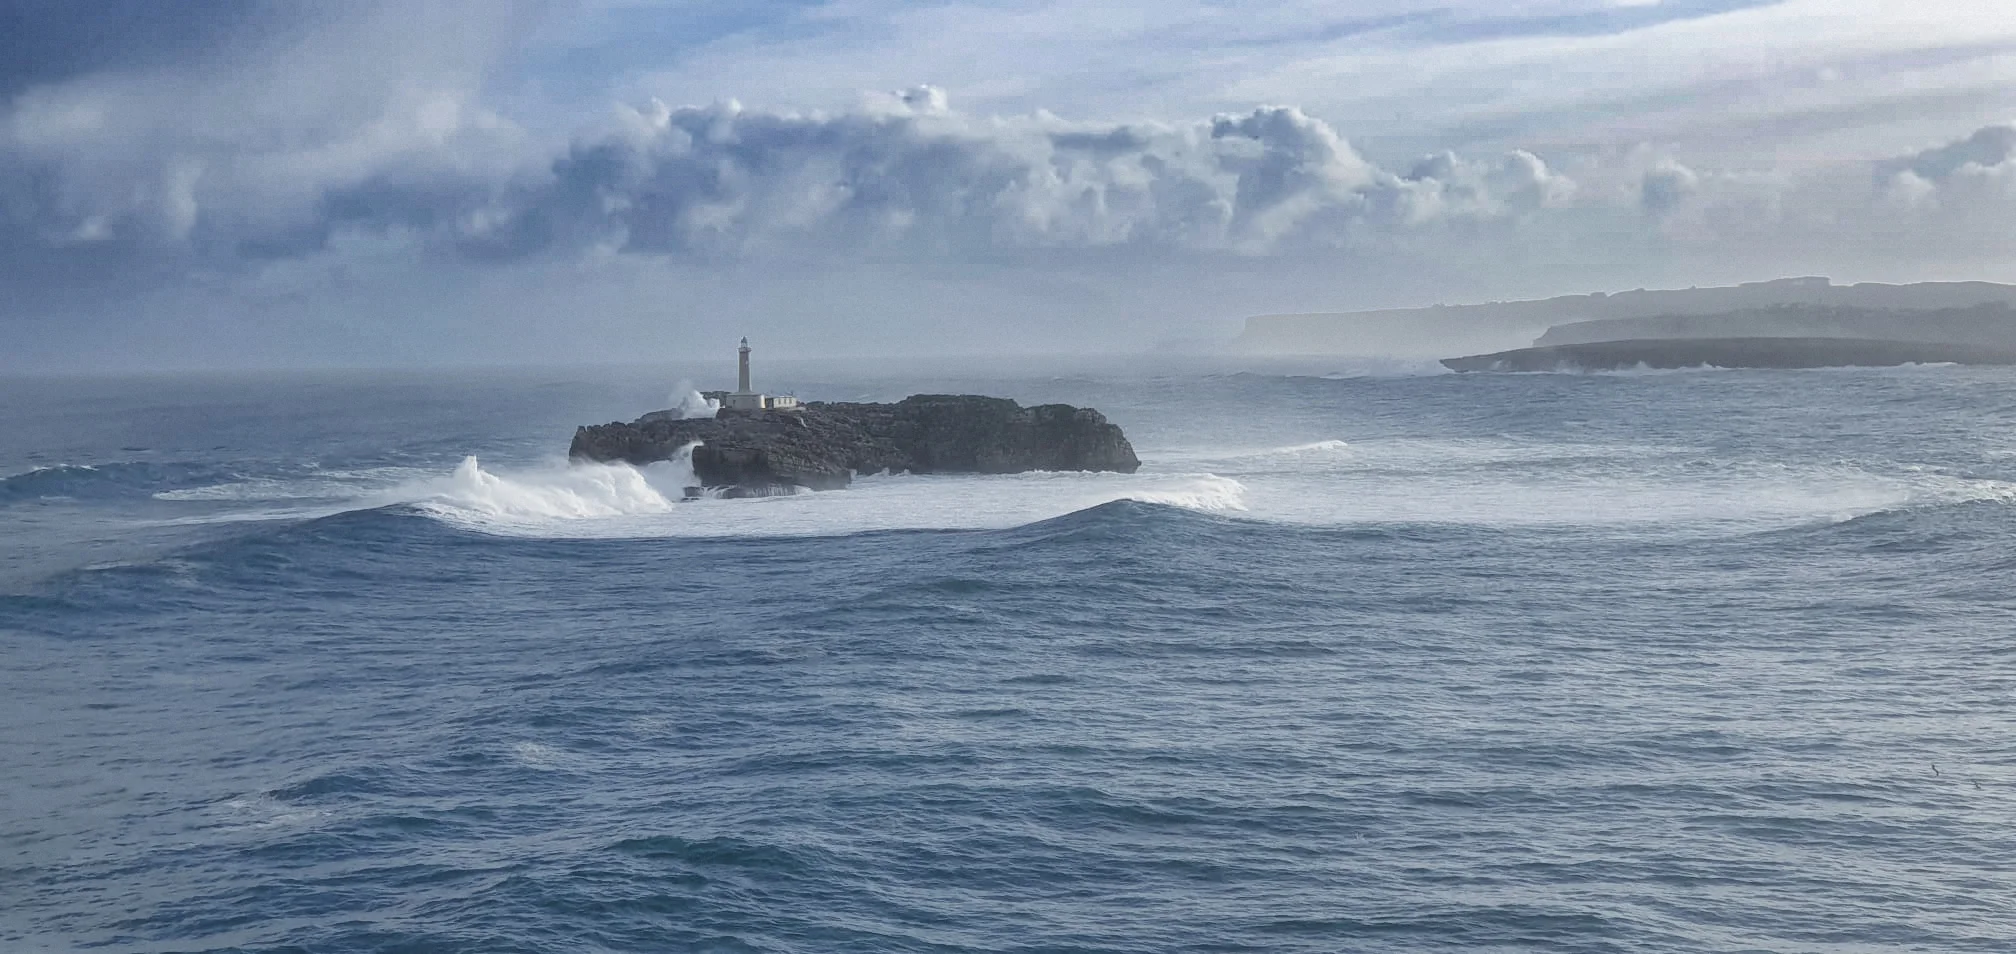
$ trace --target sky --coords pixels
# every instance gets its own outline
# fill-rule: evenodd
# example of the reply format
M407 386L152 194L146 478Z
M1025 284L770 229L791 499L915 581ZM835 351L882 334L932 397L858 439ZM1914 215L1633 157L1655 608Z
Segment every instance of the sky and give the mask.
M772 355L1116 352L1229 333L1246 315L1420 305L1824 275L1840 281L2016 280L2016 5L1964 0L1450 0L994 2L590 0L0 0L0 372L673 360L749 335Z

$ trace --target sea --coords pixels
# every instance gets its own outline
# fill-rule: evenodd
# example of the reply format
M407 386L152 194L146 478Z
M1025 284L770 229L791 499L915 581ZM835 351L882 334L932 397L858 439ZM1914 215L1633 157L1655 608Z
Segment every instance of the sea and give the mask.
M572 429L667 407L709 372L703 366L7 378L0 381L0 951L285 954L579 952L2010 952L2016 937L2016 370L1958 368L1459 375L1411 362L1170 360L764 364L758 381L810 400L893 400L915 392L969 392L1097 407L1125 430L1145 463L1138 474L869 475L846 490L769 499L680 501L685 465L569 464Z

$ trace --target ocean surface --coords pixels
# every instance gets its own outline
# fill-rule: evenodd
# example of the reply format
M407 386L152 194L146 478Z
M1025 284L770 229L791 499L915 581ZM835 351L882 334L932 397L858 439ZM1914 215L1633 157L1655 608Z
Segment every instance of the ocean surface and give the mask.
M758 377L809 399L883 400L925 390L1095 405L1126 430L1146 464L1139 475L878 476L843 491L778 499L677 501L681 467L570 466L562 459L574 425L626 419L676 401L677 368L0 380L0 952L1281 952L2016 951L2016 371L1960 368L1461 376L1401 365L1076 368L960 371L772 363Z

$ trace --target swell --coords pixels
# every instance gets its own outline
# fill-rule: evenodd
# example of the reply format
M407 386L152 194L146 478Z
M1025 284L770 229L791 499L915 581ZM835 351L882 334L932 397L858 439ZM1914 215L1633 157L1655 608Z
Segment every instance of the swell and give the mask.
M936 561L955 566L976 554L1006 555L1041 562L1129 564L1136 556L1179 549L1209 552L1241 534L1292 535L1312 531L1241 520L1167 504L1119 500L1023 525L990 529L924 528L836 532L798 537L759 536L718 538L520 536L489 533L442 519L421 505L400 503L295 521L244 525L227 534L154 554L57 572L20 593L0 595L0 615L26 629L97 639L131 628L107 624L123 619L148 625L180 615L267 606L277 594L286 594L282 616L361 602L418 600L440 605L478 598L486 578L520 576L545 566L562 573L589 573L600 585L626 591L674 579L698 593L711 586L705 567L740 560L780 567L836 561L849 568ZM762 501L731 501L723 503L762 507Z
M92 465L60 465L38 468L0 478L0 505L47 499L111 499L149 497L157 493L206 486L241 479L234 469L212 463L116 461Z
M488 541L821 539L889 533L996 532L1001 546L1048 546L1145 534L1173 536L1253 523L1299 531L1432 532L1421 529L1599 528L1634 534L1728 524L1737 534L1815 531L1822 540L1863 531L1924 534L1965 533L1939 515L1978 503L1994 514L2016 497L2016 485L1934 472L1880 473L1853 467L1805 468L1724 462L1705 471L1693 454L1642 448L1487 442L1328 441L1192 451L1196 472L1128 475L1034 474L993 477L871 476L850 490L774 499L679 501L691 471L680 460L646 467L552 463L493 472L470 456L448 473L378 482L379 488L311 510L253 516L219 506L211 489L269 480L290 495L285 476L249 478L221 465L124 463L43 469L0 479L6 499L148 496L165 508L201 498L187 546L168 546L135 563L189 561L230 564L234 548L361 547L375 560L408 546L475 545ZM1885 531L1887 514L1924 515L1896 520L1908 530ZM318 481L328 475L309 466L297 480ZM1208 471L1219 468L1255 482L1253 491L1242 481Z
M1900 553L1937 551L1965 547L1970 544L1991 545L2007 539L2016 529L2016 492L1983 492L1976 495L1917 499L1890 507L1829 522L1756 532L1752 538L1777 544L1836 545L1893 550Z

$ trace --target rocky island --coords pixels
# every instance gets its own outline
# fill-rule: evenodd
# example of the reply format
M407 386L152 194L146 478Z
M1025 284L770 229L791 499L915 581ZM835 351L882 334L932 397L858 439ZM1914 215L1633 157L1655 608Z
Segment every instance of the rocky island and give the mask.
M652 412L632 422L578 427L570 448L570 459L643 465L673 459L689 451L697 486L688 491L713 490L725 496L763 496L845 488L854 476L887 472L1005 474L1042 470L1135 472L1141 463L1121 430L1096 410L1057 404L1024 407L1009 399L971 395L919 394L894 403L800 402L795 396L765 394L752 388L749 340L743 337L738 350L737 390L695 393L677 409Z
M750 394L745 383L714 416L687 417L680 411L656 411L633 422L583 426L575 434L569 453L572 459L640 465L673 458L692 444L691 461L699 485L738 497L845 488L854 476L884 472L1006 474L1042 470L1135 472L1141 464L1123 432L1095 409L1053 404L1024 407L1013 400L973 395L919 394L894 403L795 403L778 410L775 401L735 401L736 394Z

